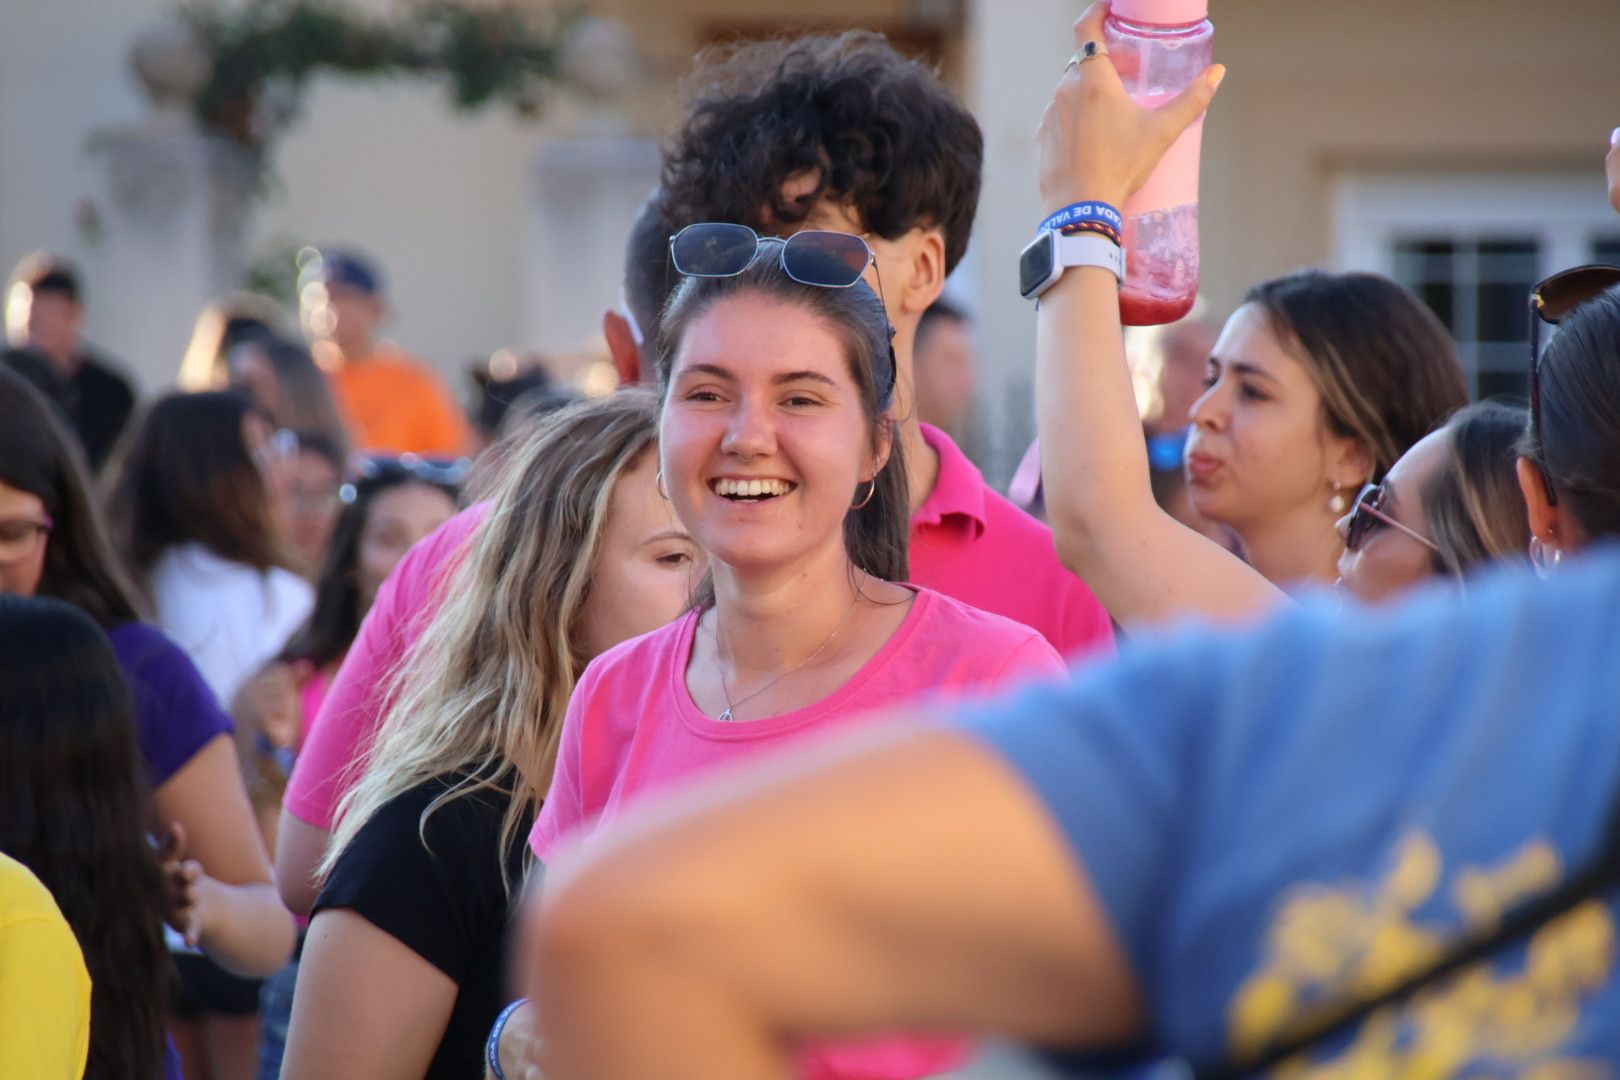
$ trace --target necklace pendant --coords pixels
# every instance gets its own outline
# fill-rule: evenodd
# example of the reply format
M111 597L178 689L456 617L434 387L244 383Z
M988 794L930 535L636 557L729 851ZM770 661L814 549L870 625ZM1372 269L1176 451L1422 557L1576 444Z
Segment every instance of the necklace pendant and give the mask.
M736 721L729 706L721 713L717 719L720 722L731 723Z

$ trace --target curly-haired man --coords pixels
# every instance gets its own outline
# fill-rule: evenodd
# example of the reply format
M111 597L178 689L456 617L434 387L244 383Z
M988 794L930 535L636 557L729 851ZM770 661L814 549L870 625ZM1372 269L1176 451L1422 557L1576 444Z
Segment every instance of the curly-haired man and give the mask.
M917 421L912 352L919 321L967 250L979 194L984 142L977 121L928 68L897 53L879 33L852 31L721 47L701 55L690 81L687 118L665 148L661 197L667 222L731 221L777 236L808 228L863 234L875 253L878 285L893 325L898 376L895 408L914 507L910 559L913 581L1035 628L1068 657L1112 642L1109 617L1083 583L1061 567L1046 529L994 491L945 433Z

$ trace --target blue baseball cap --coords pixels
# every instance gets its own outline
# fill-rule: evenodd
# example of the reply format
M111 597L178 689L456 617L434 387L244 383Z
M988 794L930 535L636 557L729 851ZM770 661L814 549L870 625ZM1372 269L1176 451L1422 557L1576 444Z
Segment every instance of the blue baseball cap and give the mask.
M382 294L382 278L374 263L353 250L326 248L311 253L300 262L299 288L311 283L344 284L371 295Z

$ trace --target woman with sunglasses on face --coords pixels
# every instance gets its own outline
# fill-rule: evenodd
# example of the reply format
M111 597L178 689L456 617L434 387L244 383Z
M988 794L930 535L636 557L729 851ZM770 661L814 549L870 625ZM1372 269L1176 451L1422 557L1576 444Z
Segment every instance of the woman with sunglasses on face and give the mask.
M1338 527L1345 550L1339 561L1340 588L1364 602L1387 599L1430 577L1460 578L1487 564L1521 562L1527 558L1530 536L1516 472L1518 449L1526 424L1526 411L1491 401L1467 407L1403 454L1380 483L1366 485Z
M525 839L551 775L563 715L577 676L591 656L677 617L695 584L699 554L656 491L656 399L634 389L570 407L541 422L517 447L466 558L452 573L446 599L411 656L362 776L343 800L301 966L283 1077L465 1077L482 1075L485 1035L509 996L503 974L509 908L525 869Z
M73 437L39 393L15 376L0 371L0 592L67 600L86 612L106 631L133 696L136 733L145 767L153 832L180 834L170 919L204 953L244 975L266 975L283 965L292 945L293 925L270 884L269 866L242 782L229 719L186 654L157 628L140 621L140 603L111 546Z
M873 707L928 695L967 696L1019 678L1062 676L1061 660L1038 632L906 583L908 504L891 409L894 377L884 307L860 276L869 258L859 236L812 231L761 242L740 225L692 225L671 241L675 268L686 276L664 313L659 345L661 481L672 507L710 560L710 575L681 620L606 653L588 668L569 706L554 780L530 841L540 861L651 790L841 725ZM916 1077L953 1067L967 1050L959 1042L894 1039L872 1045L811 1050L800 1066L806 1076Z
M1558 332L1539 357L1531 356L1531 422L1523 440L1517 469L1519 484L1529 510L1533 560L1543 573L1553 572L1565 554L1620 535L1620 267L1586 267L1560 274L1536 286L1532 304L1541 321L1558 324ZM1532 351L1539 335L1533 331Z

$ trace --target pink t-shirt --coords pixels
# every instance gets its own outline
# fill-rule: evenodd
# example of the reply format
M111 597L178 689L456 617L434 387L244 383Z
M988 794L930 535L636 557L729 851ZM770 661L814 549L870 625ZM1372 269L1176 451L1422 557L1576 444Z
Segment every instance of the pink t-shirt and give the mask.
M1095 652L1112 652L1113 634L1108 614L1083 582L1060 564L1048 529L987 486L981 474L944 432L923 424L922 435L940 457L936 487L911 520L910 563L912 582L1035 629L1063 656L1073 659ZM411 549L382 588L314 721L284 797L284 807L300 820L329 831L340 798L355 781L383 713L382 687L439 606L438 585L449 577L467 549L466 540L489 512L487 502L466 509Z
M837 691L815 704L771 718L738 723L717 721L697 709L684 681L699 615L694 612L663 628L610 649L588 666L569 702L553 782L530 837L531 847L543 862L560 844L614 820L623 809L650 794L708 771L854 721L873 710L937 694L961 700L1021 679L1058 679L1067 675L1061 658L1041 636L1029 628L920 588L911 609L889 641ZM812 1048L801 1055L798 1072L801 1077L894 1080L931 1075L960 1065L970 1049L963 1040L895 1037L848 1046Z
M283 799L284 808L300 820L324 830L331 830L339 801L356 780L386 708L384 694L393 673L439 607L441 586L460 564L470 538L489 512L487 501L464 509L411 548L382 586L308 728Z
M1038 630L1063 657L1074 660L1092 653L1111 654L1114 638L1110 616L1086 584L1059 561L1050 529L987 485L977 469L944 432L925 424L920 426L925 441L939 456L939 473L933 492L913 516L910 543L911 581Z

